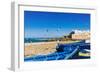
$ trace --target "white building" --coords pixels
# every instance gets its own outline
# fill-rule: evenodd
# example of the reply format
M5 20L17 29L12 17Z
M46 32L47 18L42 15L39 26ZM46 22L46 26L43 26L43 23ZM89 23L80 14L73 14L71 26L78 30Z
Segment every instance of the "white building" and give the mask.
M81 40L89 40L90 38L90 32L88 31L74 30L74 32L76 33L72 34L72 39Z

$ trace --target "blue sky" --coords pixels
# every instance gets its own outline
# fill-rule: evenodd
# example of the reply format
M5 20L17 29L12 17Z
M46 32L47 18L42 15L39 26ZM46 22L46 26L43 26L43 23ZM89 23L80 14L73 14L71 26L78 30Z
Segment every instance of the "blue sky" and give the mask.
M90 14L86 14L72 13L65 13L51 12L47 12L31 11L24 11L24 28L25 32L24 32L25 34L25 38L36 38L45 37L43 38L48 37L59 37L69 33L73 30L90 30Z

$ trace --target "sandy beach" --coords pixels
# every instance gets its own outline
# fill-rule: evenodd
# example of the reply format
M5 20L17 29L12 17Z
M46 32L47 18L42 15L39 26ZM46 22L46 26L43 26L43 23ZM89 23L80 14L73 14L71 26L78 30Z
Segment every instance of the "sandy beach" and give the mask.
M39 55L46 55L52 53L56 51L56 48L58 41L54 41L52 42L45 42L31 43L25 43L25 49L24 47L25 52L24 50L24 55L26 58L26 56ZM76 41L59 41L59 43L64 44L75 42L78 42Z

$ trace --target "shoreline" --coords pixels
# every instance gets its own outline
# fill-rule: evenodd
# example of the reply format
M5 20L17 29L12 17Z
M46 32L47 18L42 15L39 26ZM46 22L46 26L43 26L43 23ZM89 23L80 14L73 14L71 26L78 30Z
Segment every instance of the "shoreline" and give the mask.
M33 45L37 45L41 44L39 45L44 44L57 44L58 43L63 44L67 44L76 42L80 42L78 41L58 41L60 42L56 41L51 41L53 42L49 41L51 42L35 42L29 43L25 43L24 42L25 46Z

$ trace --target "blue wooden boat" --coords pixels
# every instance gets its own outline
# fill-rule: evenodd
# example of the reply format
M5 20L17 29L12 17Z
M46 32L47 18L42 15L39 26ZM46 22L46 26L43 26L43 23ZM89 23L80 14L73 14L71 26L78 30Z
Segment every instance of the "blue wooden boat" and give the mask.
M85 43L82 41L80 42L73 43L67 44L58 44L57 48L56 49L57 51L53 53L46 55L39 55L35 56L27 57L24 58L24 61L47 61L56 60L60 60L69 59L75 57L73 56L77 54L77 52L78 52L85 49L90 49L90 43Z

